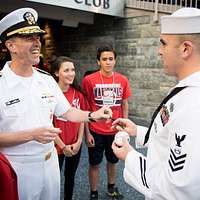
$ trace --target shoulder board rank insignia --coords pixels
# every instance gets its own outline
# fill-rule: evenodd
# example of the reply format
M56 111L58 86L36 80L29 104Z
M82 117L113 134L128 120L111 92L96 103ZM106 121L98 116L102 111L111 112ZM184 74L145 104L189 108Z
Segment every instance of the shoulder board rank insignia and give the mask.
M44 70L42 70L38 68L36 68L34 67L35 70L41 73L51 76L52 75L48 72Z
M0 77L2 77L2 71L0 71Z

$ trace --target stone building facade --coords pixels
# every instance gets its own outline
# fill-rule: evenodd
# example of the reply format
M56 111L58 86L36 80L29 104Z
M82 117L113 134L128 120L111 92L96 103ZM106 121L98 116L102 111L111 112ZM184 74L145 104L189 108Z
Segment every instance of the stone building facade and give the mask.
M152 15L147 15L124 18L116 18L107 16L97 15L96 14L93 25L79 25L79 27L75 29L71 28L62 28L62 37L57 44L57 53L67 55L77 60L79 64L78 72L79 80L81 80L85 71L92 70L97 68L96 59L96 50L98 46L104 43L112 43L116 49L118 55L117 60L116 71L120 72L128 77L132 91L132 96L129 101L130 113L130 118L141 124L148 124L154 110L171 86L175 85L176 81L171 77L164 76L161 62L158 55L159 41L160 27L159 23L152 23Z

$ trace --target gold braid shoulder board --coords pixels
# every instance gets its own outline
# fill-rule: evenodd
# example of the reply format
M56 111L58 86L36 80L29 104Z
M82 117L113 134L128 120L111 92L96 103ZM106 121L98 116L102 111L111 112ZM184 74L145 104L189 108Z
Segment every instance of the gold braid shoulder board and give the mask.
M51 76L52 75L48 72L44 70L34 67L35 70L41 73Z

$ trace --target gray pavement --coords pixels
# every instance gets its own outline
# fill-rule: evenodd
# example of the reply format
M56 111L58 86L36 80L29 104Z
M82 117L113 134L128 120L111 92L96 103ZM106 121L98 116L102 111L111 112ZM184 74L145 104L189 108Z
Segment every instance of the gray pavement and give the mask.
M74 195L74 200L89 200L89 191L90 191L88 179L88 161L87 148L84 142L82 149L82 153L78 169L77 170L75 182ZM124 182L123 177L123 172L124 164L121 160L118 165L117 183L116 183L120 191L124 196L124 200L144 200L144 199L143 195L142 195L135 190ZM108 197L106 193L107 189L107 183L106 168L106 164L105 160L101 163L100 176L99 185L98 189L99 195L99 200L109 200L112 199ZM61 200L63 200L63 173L62 171L61 182ZM134 143L133 139L131 139L131 143L133 144Z

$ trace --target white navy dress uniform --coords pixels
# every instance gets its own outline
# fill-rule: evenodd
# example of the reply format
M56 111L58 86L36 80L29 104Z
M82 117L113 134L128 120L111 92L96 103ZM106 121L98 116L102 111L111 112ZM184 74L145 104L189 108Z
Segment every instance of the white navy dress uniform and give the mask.
M49 75L36 71L33 67L33 73L31 77L26 78L16 75L10 68L10 62L7 62L0 74L0 132L13 132L13 134L18 131L35 128L52 126L52 122L53 114L60 116L66 112L71 107L54 79ZM22 200L56 200L60 199L60 174L57 155L54 146L54 142L43 144L35 141L32 141L14 146L0 148L0 151L3 152L11 163L17 174L18 181L19 199ZM38 34L42 34L45 32L36 24L37 18L37 12L30 8L23 8L12 12L0 21L0 38L2 42L15 35Z
M144 144L147 128L138 126L137 131L136 146L141 147L148 146L147 156L145 156L134 149L128 153L125 161L124 178L126 182L135 188L140 192L145 195L146 199L151 200L200 200L200 176L199 172L200 166L199 146L200 134L199 135L200 128L199 115L200 117L200 72L196 72L177 83L175 88L184 87L180 91L163 104L154 119L152 125L147 143ZM196 26L200 21L200 10L192 8L183 8L168 16L163 16L161 19L161 34L177 34L200 33L200 26Z

